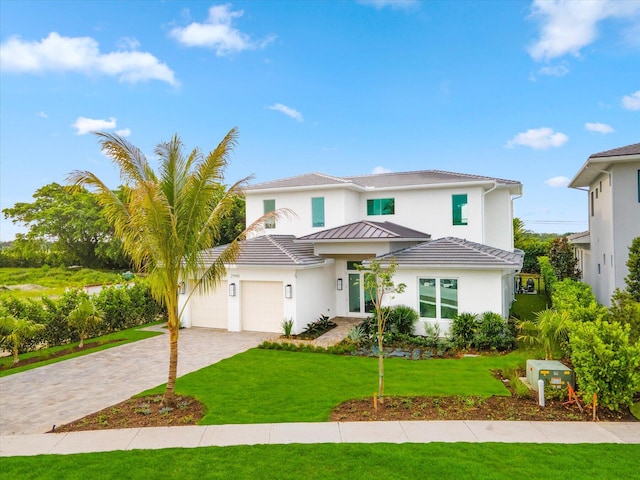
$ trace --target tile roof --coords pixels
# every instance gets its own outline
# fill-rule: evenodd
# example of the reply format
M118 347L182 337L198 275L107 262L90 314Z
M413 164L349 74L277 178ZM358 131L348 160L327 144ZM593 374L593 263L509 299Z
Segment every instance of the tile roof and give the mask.
M609 157L614 156L639 155L640 155L640 143L630 145L609 150L593 154L589 158Z
M421 232L390 222L359 221L349 224L313 233L299 238L298 241L339 240L418 240L422 241L432 238L429 234Z
M436 185L457 183L496 182L500 184L511 186L519 186L520 182L516 181L484 176L465 174L436 170L423 170L418 171L339 177L332 176L317 172L264 182L248 186L246 190L250 191L277 188L287 188L316 186L349 185L362 189L367 188L396 187L426 185Z
M421 243L417 245L381 256L379 259L383 261L395 258L396 263L401 266L422 266L452 268L457 267L466 267L522 268L524 254L521 250L511 252L485 245L453 237L446 237L435 240Z
M590 231L582 231L584 232L573 233L575 234L568 235L567 239L568 237L569 242L576 244L581 244L590 243Z
M235 264L240 265L263 266L306 266L326 263L325 259L314 254L313 243L295 243L294 235L265 235L241 241L241 252ZM204 263L208 265L212 264L218 257L225 247L225 245L202 251Z

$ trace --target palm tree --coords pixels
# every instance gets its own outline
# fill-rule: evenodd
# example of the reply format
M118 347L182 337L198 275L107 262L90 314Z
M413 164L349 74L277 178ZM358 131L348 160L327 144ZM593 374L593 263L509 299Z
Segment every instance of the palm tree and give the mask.
M530 346L542 346L544 350L545 360L551 360L559 354L562 355L566 353L566 348L569 338L569 332L571 328L571 320L570 313L566 311L560 312L553 309L546 309L535 314L535 320L526 320L519 323L517 327L519 332L517 339Z
M180 138L176 135L168 142L159 144L154 152L160 163L157 174L140 150L119 135L97 132L103 152L119 167L124 197L124 202L94 174L86 171L73 171L68 180L78 186L87 186L94 189L109 221L137 269L146 270L152 296L167 308L169 340L169 366L167 386L163 398L164 406L174 406L178 356L178 336L182 311L178 311L178 293L180 279L199 278L196 287L201 290L215 287L225 275L225 266L234 263L239 253L239 240L249 232L261 228L266 218L282 217L282 211L272 212L259 219L228 245L212 265L205 266L200 252L213 246L219 237L221 220L233 205L235 198L243 195L243 189L250 177L245 178L226 188L225 194L219 195L230 153L236 143L237 131L234 127L212 152L204 154L197 148L185 154Z
M91 328L103 321L103 314L93 303L90 299L83 299L69 314L68 319L68 323L77 329L80 337L80 341L78 346L81 350L84 345L84 341L90 329Z
M23 341L31 339L44 329L45 325L39 324L33 321L16 317L7 313L3 313L0 317L0 340L10 346L13 353L14 365L19 363L19 349L20 345Z

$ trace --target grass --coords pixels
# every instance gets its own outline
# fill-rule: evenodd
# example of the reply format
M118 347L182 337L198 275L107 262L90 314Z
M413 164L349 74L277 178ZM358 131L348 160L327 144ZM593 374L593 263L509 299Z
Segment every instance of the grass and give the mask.
M341 402L356 398L370 398L377 389L378 374L377 359L321 354L253 349L179 378L176 385L177 392L182 395L194 396L206 405L207 413L199 424L298 422L327 421L332 409ZM492 376L490 369L507 369L523 365L527 357L527 351L517 351L507 355L458 359L443 359L418 361L390 358L385 360L386 395L472 395L485 396L510 394L503 384ZM158 394L164 391L163 385L142 394Z
M554 444L433 443L429 444L364 444L266 445L180 449L122 451L87 454L0 458L0 467L4 478L51 480L60 478L61 472L66 480L126 478L133 480L159 477L165 480L190 478L207 479L246 479L267 478L290 479L341 479L346 478L369 479L404 479L408 478L433 479L499 479L526 478L530 480L639 478L637 460L640 456L640 445L594 444L562 445Z
M11 295L21 298L39 298L43 296L54 296L62 294L67 287L82 287L86 285L112 283L122 281L118 272L87 269L76 269L41 267L43 268L0 268L0 286L11 286L27 284L40 285L41 289L27 290L0 290L0 298Z
M539 312L546 309L548 305L548 300L545 294L516 294L516 300L512 305L510 312L510 316L515 316L522 320L535 320L535 313Z
M72 353L60 357L50 358L52 354L68 348L77 346L79 342L44 349L19 355L19 359L40 358L41 361L18 367L5 370L0 370L0 377L6 376L57 362L111 348L162 334L158 332L141 331L140 329L154 324L149 324L117 332L92 339L86 339L85 343L96 341L102 342L102 345L92 348L86 348L79 352ZM8 356L0 358L0 368L5 368L13 363L13 356ZM118 340L117 342L107 343L113 340Z

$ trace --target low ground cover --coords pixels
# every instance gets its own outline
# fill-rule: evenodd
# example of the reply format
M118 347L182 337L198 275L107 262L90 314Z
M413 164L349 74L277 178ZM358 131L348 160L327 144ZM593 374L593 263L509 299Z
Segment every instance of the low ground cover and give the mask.
M573 478L588 479L637 478L637 460L640 456L640 445L595 444L563 445L553 444L431 443L427 444L363 444L265 445L179 449L121 451L87 454L0 458L0 468L6 478L36 478L42 480L64 478L70 480L125 478L132 480L154 478L160 474L165 480L191 478L206 479L246 479L267 478L292 479L337 479L350 478L367 479L446 478L487 480L520 478L547 480Z
M43 296L54 296L62 294L66 288L73 287L81 288L87 285L98 285L115 283L122 280L119 272L85 269L51 268L47 267L37 268L6 268L0 268L0 299L12 295L19 298L39 298Z
M13 357L9 356L0 358L0 377L17 373L53 363L111 348L158 335L162 332L145 331L141 329L154 324L148 324L143 326L127 329L92 339L85 340L85 344L82 349L78 349L78 342L71 343L65 345L42 349L37 351L20 354L20 361L17 365L13 366Z

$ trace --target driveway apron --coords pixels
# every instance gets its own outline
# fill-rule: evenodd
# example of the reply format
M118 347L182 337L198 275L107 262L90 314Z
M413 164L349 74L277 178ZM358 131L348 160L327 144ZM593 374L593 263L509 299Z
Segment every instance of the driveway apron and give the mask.
M169 349L169 334L158 336L0 378L0 435L45 433L55 425L61 425L125 400L138 393L166 382L168 371ZM256 346L274 334L249 332L233 332L196 328L180 330L179 346L178 377L189 373Z

